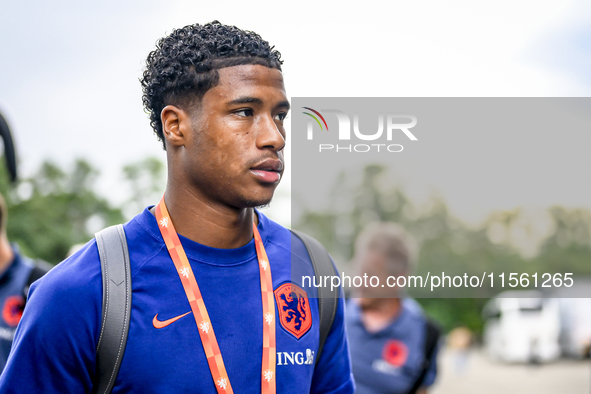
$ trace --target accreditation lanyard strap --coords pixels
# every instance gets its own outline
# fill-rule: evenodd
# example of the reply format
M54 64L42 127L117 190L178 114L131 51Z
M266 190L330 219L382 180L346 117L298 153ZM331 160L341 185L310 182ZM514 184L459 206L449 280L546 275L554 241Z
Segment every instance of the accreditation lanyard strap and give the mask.
M229 394L233 392L223 361L216 337L196 280L183 247L179 239L168 212L163 197L155 211L160 230L185 291L195 319L214 383L219 394ZM275 313L271 271L268 258L257 227L253 224L253 228L256 250L259 264L261 291L263 311L263 351L261 377L261 393L266 394L276 394L275 374L276 364Z

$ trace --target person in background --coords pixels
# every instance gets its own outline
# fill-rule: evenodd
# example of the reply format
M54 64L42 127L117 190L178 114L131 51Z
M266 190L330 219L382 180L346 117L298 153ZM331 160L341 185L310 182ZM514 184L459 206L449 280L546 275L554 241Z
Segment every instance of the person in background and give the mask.
M35 261L21 254L17 245L9 242L6 229L7 221L7 210L4 198L0 194L0 303L1 307L0 330L0 372L3 370L10 352L16 328L21 318L24 308L29 287L33 282L45 274L52 267L47 263L39 260Z
M359 273L378 277L380 281L378 286L357 288L347 306L346 320L352 359L353 371L357 387L356 394L385 393L426 393L428 387L434 383L436 374L437 343L439 336L439 330L424 314L418 303L412 299L403 297L400 288L387 286L389 276L391 282L401 276L408 277L417 258L417 248L415 242L402 227L393 223L375 223L366 227L356 240L353 264Z
M21 319L30 285L51 269L51 265L41 260L34 261L22 255L19 250L17 245L9 242L7 234L7 206L3 197L0 193L0 303L2 314L0 321L0 373L4 368L11 349L16 328ZM0 137L3 142L4 157L10 182L14 184L17 180L17 169L16 152L10 128L4 116L0 112Z
M473 343L473 333L466 327L461 326L453 329L446 335L446 346L454 361L454 372L458 375L464 375L468 368L471 347Z

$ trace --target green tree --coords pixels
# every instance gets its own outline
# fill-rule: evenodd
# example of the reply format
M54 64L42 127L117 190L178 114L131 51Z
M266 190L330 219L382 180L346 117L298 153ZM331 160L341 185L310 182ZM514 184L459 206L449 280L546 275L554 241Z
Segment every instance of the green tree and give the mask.
M558 206L549 210L552 232L544 239L539 239L541 246L537 254L527 255L516 246L512 230L519 225L527 232L528 224L523 211L493 212L488 220L478 228L470 227L452 216L443 201L436 198L432 200L430 209L418 210L401 189L392 185L386 178L387 172L385 166L371 165L364 168L358 177L342 174L336 181L332 192L330 208L319 212L308 208L294 226L318 238L327 248L341 269L351 276L355 274L347 270L353 251L354 241L361 230L371 221L394 221L405 227L420 244L419 260L416 273L424 277L429 272L450 275L464 275L482 277L482 273L516 272L520 273L549 272L572 272L591 276L591 212L584 209L566 209ZM492 294L487 285L476 289L476 298L418 298L428 313L442 323L447 330L463 324L479 334L483 326L481 315L482 308ZM491 236L500 232L505 238L492 240ZM498 282L494 293L507 289L499 289Z
M72 245L86 242L92 238L91 227L101 227L122 222L123 216L120 209L112 206L110 202L97 194L93 187L99 174L87 161L78 158L68 173L54 163L46 161L34 176L22 180L12 188L6 181L0 182L1 189L7 203L8 213L8 223L7 227L9 239L19 245L25 254L31 257L40 258L54 264L62 260L66 255Z
M155 157L148 157L137 162L126 165L123 170L125 181L129 189L129 196L124 205L124 210L127 216L134 215L141 211L149 204L156 204L160 199L164 190L166 178L165 175L165 164L159 159Z

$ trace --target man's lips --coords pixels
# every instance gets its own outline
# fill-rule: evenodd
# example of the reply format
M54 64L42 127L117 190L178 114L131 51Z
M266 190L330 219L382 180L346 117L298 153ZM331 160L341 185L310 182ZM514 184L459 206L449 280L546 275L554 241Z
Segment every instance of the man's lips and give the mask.
M281 173L283 170L283 164L281 160L275 159L267 159L252 167L250 170L254 175L262 181L268 183L277 183L281 178Z

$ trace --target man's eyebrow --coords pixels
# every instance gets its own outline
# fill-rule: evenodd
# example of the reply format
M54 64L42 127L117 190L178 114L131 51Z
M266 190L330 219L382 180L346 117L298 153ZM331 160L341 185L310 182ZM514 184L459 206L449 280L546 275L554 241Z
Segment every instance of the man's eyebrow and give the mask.
M253 97L247 96L241 96L227 103L228 105L245 104L251 103L258 104L260 104L259 105L263 103L261 99Z
M290 109L290 103L287 101L280 101L282 102L278 103L277 107L281 107L286 108L287 111L291 110Z
M247 104L251 103L261 105L264 103L261 99L255 97L245 96L241 96L227 103L227 105L232 105ZM288 110L290 109L290 103L287 101L281 101L275 106L285 108Z

